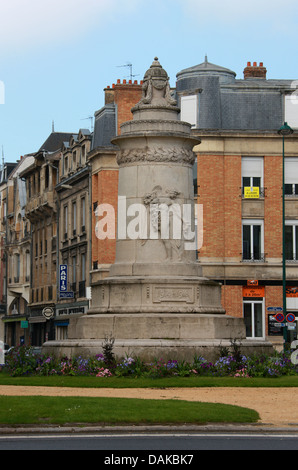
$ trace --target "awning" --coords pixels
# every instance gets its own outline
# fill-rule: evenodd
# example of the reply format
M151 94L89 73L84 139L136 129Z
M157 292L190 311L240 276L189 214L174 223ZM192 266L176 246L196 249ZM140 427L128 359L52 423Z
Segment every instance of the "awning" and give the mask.
M35 323L45 323L47 321L45 317L43 316L38 316L34 317L30 317L29 319L29 322L30 324Z
M18 322L25 321L28 319L24 316L22 317L7 317L2 319L4 323L13 322Z

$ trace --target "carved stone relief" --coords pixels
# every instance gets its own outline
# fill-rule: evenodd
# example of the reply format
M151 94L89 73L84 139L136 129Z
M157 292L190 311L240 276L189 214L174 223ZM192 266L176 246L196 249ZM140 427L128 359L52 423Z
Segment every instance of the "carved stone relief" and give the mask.
M156 148L152 147L152 148L138 148L126 150L119 151L117 154L117 161L118 165L125 164L140 162L145 162L180 163L184 163L193 166L195 159L195 154L193 151L179 148L175 147Z

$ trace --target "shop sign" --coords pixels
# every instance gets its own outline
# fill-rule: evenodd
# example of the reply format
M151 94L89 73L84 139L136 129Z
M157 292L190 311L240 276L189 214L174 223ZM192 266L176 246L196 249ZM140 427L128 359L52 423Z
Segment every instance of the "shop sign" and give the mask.
M74 298L74 292L72 291L68 291L66 292L60 292L59 294L59 298L61 299L65 299Z
M298 295L298 287L286 287L286 297L293 297L291 298L296 297L297 299Z
M48 320L50 320L54 315L54 309L51 307L45 307L42 311L42 315Z
M244 198L259 198L260 196L260 188L258 187L244 187Z
M62 292L66 292L67 290L67 265L64 264L59 266L59 291Z
M244 286L243 289L243 297L258 297L262 298L265 297L265 287L263 286Z

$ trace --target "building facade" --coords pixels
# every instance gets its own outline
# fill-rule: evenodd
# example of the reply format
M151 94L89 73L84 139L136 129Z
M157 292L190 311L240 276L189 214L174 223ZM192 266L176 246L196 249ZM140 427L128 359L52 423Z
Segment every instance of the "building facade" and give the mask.
M193 134L201 138L201 144L195 148L197 159L198 202L203 207L203 244L199 252L199 261L203 268L203 275L222 283L222 301L228 315L244 317L247 338L269 338L274 343L282 342L282 329L278 327L271 309L282 306L282 252L282 219L283 159L282 140L277 131L286 120L295 130L298 126L298 116L293 99L293 80L271 80L266 78L266 69L262 63L247 63L243 79L236 79L236 74L231 70L209 63L206 58L202 64L177 73L177 94L181 108L181 119L186 119L193 124ZM285 177L286 245L287 311L298 312L297 294L298 276L298 267L296 259L296 230L298 211L296 190L298 166L298 150L297 141L298 133L294 133L285 140ZM295 329L289 334L293 338L296 334Z
M8 179L12 171L16 167L17 163L4 163L4 160L0 170L0 341L6 342L5 325L4 321L7 316L7 291L8 269L6 246L7 234L7 216L9 193L8 188L9 186Z
M7 187L6 241L5 245L7 265L7 312L4 319L5 329L5 342L11 346L28 343L29 339L29 311L28 307L30 295L31 257L31 227L30 222L25 216L25 209L27 201L25 183L21 178L20 173L30 166L34 160L34 156L28 155L20 160L8 178Z
M57 281L57 299L55 309L55 338L59 340L67 338L68 325L70 316L84 314L88 312L90 297L91 243L91 178L90 167L87 157L90 150L92 137L90 130L82 129L75 135L71 136L69 142L64 142L60 151L50 157L52 162L56 161L59 169L59 175L55 190L57 198L58 223L57 238L57 266L58 270Z
M30 221L31 229L31 265L29 309L29 326L30 338L29 343L33 346L41 346L47 339L55 339L55 326L54 317L57 294L57 231L58 224L57 211L57 195L55 190L58 180L58 163L51 156L59 154L63 142L69 140L72 134L52 133L42 146L40 150L34 154L33 163L20 172L20 177L26 181L26 196L25 217ZM44 308L53 313L53 317L49 319L44 315Z

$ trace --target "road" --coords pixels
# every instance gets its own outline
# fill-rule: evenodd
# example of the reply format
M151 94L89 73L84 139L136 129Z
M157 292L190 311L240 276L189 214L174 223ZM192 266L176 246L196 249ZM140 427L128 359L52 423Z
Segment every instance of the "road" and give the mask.
M0 435L0 450L95 450L100 451L99 458L102 463L116 463L115 458L120 458L124 455L132 458L138 456L137 451L146 451L140 453L135 465L131 461L131 466L140 466L146 463L151 465L158 464L156 459L162 454L170 456L167 463L172 464L173 455L184 456L193 455L193 458L185 457L179 464L194 465L198 456L198 451L209 450L298 450L298 434L242 433L224 433L164 434L81 434L71 434L4 435ZM149 455L152 460L148 463ZM103 459L115 459L109 461ZM165 464L161 460L159 464Z

